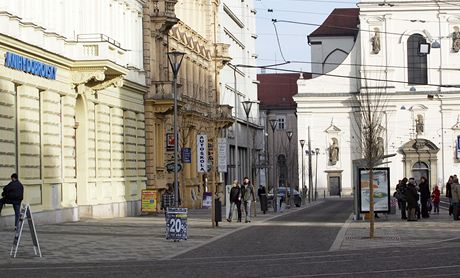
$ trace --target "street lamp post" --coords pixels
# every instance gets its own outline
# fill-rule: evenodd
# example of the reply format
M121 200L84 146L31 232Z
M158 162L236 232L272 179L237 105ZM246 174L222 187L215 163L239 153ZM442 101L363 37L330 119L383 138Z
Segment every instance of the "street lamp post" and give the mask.
M310 130L310 126L308 126L308 149L309 165L308 163L309 185L309 203L312 199L311 195L312 193L312 183L313 185L312 176L312 154L311 145Z
M173 83L174 105L174 112L173 121L174 131L173 129L174 135L174 195L175 207L179 207L179 196L178 179L177 174L178 176L178 138L177 115L177 78L182 61L185 54L186 53L175 51L167 53L169 62L172 70L173 76Z
M303 199L302 197L302 202L305 203L305 192L304 175L304 150L305 140L301 139L300 141L301 149L301 172L302 170L301 174L302 184L301 182L302 191Z
M272 173L274 185L273 191L274 193L274 197L273 201L275 205L274 206L274 211L277 212L277 207L278 205L277 200L277 196L278 186L276 181L275 172L275 160L274 149L275 149L274 145L275 135L275 131L277 124L277 120L275 119L270 119L269 121L272 131Z
M247 163L247 174L251 179L252 181L251 168L251 155L250 142L249 133L250 135L249 126L249 113L250 113L253 102L249 100L245 101L243 101L242 104L246 115L247 135L246 139L247 141L248 158Z
M319 150L320 152L319 148L315 148L316 159L315 176L315 202L317 198L317 180L318 166L318 162Z
M290 164L291 156L290 150L291 140L293 136L293 132L291 131L286 131L286 134L288 138L288 144L289 142L288 149L287 163L288 163L287 179L289 183L290 187L291 196L288 196L287 185L286 186L286 204L293 205L292 202L293 198L290 197L294 196L294 185L292 182L292 176ZM289 199L289 203L288 201Z

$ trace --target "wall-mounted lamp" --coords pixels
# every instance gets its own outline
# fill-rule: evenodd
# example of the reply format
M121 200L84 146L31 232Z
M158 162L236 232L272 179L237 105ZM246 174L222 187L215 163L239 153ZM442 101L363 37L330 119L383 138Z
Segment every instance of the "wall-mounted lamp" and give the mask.
M431 48L440 48L441 46L441 45L436 39L433 43L432 41Z

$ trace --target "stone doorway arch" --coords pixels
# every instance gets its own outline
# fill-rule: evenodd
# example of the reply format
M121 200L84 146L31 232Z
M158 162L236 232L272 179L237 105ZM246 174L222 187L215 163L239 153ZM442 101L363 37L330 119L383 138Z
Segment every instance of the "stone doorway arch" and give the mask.
M417 179L422 175L425 175L429 182L430 187L436 184L438 174L437 163L438 159L437 154L440 149L432 142L426 139L413 139L403 145L400 150L403 155L404 171L404 175L408 178L413 177Z

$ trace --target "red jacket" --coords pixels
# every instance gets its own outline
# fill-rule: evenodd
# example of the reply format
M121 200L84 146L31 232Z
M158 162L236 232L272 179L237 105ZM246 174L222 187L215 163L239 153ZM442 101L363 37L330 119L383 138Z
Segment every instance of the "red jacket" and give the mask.
M433 191L431 196L432 196L433 203L437 203L436 204L440 203L440 190L437 188L436 187Z

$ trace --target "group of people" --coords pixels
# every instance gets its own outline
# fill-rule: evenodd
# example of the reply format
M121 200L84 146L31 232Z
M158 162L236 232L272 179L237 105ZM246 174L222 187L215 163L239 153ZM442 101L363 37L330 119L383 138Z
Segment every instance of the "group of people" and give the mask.
M242 223L242 214L241 205L243 205L245 216L245 223L251 222L251 216L250 218L251 210L251 203L255 202L254 189L248 177L245 177L242 184L239 183L238 180L234 180L230 192L230 211L229 215L227 219L228 222L232 222L233 211L236 206L237 212L237 221Z
M446 184L446 196L449 200L449 215L452 215L454 220L459 220L460 200L460 186L458 178L456 175L452 175L454 176L450 176L448 181Z
M431 192L426 176L425 177L421 177L418 183L414 178L406 179L408 178L402 178L396 186L396 190L393 195L398 200L398 206L401 211L401 219L409 221L416 221L422 218L429 218L432 210L434 214L439 214L439 206L441 193L438 186L436 184ZM448 197L450 202L449 215L453 215L454 220L458 220L458 208L460 205L460 185L457 176L455 175L450 177L446 185L446 197Z
M435 212L439 213L440 192L436 185L431 193L426 177L421 177L418 184L414 178L407 179L406 177L400 180L396 187L396 190L393 196L397 198L398 202L398 206L401 211L401 219L407 219L407 221L416 221L421 218L429 218L430 216L429 212L431 211L433 207Z

